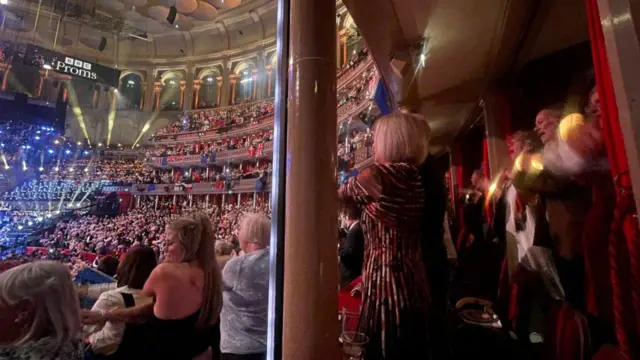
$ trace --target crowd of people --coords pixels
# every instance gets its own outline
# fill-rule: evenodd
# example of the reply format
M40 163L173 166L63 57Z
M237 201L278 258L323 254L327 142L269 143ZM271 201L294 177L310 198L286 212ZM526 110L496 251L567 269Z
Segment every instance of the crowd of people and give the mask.
M188 155L209 154L213 152L242 149L247 149L255 156L259 156L263 149L265 142L269 142L273 140L273 128L267 130L257 131L250 134L219 139L207 142L183 143L171 145L159 145L147 151L147 156L167 156Z
M238 128L256 123L263 118L273 114L274 108L273 100L266 100L264 101L251 103L216 109L196 111L191 112L181 115L177 121L162 128L156 131L153 138L161 136L174 134L182 132L216 130L220 133L224 133L232 128Z

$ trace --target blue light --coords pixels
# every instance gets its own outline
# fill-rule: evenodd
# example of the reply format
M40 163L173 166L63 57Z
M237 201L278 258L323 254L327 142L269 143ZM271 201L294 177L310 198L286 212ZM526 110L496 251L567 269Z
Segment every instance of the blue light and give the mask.
M84 155L88 155L88 151L85 150L83 153Z
M29 145L27 145L26 148L29 149L32 147Z
M48 149L48 153L51 154L55 153L54 152L52 149Z
M4 143L0 143L0 147L4 147L5 146Z
M40 137L39 136L35 136L35 140L40 140Z
M24 149L25 147L25 145L22 145L21 148Z
M71 153L71 151L70 150L66 150L65 153L66 155L67 153L67 155Z

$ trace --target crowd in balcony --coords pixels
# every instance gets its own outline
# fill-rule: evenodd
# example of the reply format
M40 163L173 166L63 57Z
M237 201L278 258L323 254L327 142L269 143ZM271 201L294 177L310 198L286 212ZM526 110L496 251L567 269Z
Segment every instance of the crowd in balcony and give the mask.
M370 69L362 73L361 77L352 82L344 88L339 91L337 97L337 110L339 119L350 111L355 107L359 106L362 102L364 100L371 97L374 90L374 86L373 82L377 81L378 77L377 71L375 67L371 67Z
M257 124L262 118L273 114L274 108L273 99L263 101L216 109L195 111L187 113L181 115L177 121L162 128L156 131L152 139L161 136L175 134L183 132L216 130L220 133L224 133L232 128L239 128L253 124Z
M265 142L273 141L273 129L260 131L240 136L235 136L207 142L198 142L190 144L160 145L147 151L147 156L168 156L189 155L208 154L215 152L243 149L249 150L249 156L261 156Z
M366 46L359 51L354 56L350 58L348 62L342 65L338 72L338 79L348 74L355 69L364 61L369 58L369 51Z

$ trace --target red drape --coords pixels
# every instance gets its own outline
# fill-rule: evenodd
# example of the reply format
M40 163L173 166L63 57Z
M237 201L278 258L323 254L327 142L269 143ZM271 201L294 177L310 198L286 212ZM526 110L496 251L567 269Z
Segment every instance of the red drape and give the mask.
M117 195L120 201L120 213L123 213L127 211L130 207L132 199L132 194L128 192L118 192Z
M632 191L628 177L628 162L624 146L624 139L619 123L618 112L610 69L608 61L597 0L586 0L590 37L598 95L600 99L602 132L612 172L618 188L618 196L615 217L609 238L609 252L613 293L613 307L616 334L620 351L629 359L639 356L638 348L640 341L639 333L640 317L640 274L639 263L640 246L637 241L638 231L638 223L634 216L636 212Z

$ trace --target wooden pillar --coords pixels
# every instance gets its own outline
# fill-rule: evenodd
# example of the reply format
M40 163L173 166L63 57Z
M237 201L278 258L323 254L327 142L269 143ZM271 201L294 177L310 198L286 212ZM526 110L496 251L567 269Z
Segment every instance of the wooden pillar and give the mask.
M141 111L143 110L144 106L146 91L146 82L141 82L140 86L141 86L142 89L141 94L139 109Z
M267 97L270 97L271 95L272 76L273 72L271 69L271 65L267 65L266 67L267 81Z
M154 85L154 95L155 99L154 100L155 106L154 110L159 110L160 108L160 96L162 87L162 83L160 82L156 82Z
M231 91L232 95L231 100L231 104L232 106L235 102L236 87L237 79L237 78L232 78L231 80L230 78L231 86Z
M282 359L291 360L297 359L314 360L339 359L338 347L339 325L336 320L337 308L338 268L335 244L326 242L327 238L337 238L337 196L326 196L336 192L335 173L335 164L337 136L336 127L336 76L335 31L336 5L335 1L291 0L290 15L289 80L286 152L288 168L285 183L286 194L285 209L284 273ZM310 208L311 203L319 206Z
M223 88L222 87L223 82L222 77L217 77L217 106L220 107L221 105L221 97Z
M252 72L253 86L252 99L255 100L257 99L257 69L253 69Z
M185 81L180 81L180 99L179 106L182 111L183 108L185 95L186 83Z
M193 88L194 96L193 94L194 102L194 109L198 109L199 97L199 91L201 88L201 86L202 80L195 80L194 83Z

